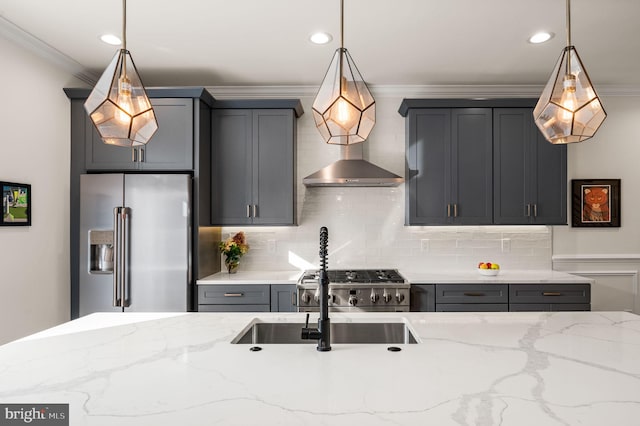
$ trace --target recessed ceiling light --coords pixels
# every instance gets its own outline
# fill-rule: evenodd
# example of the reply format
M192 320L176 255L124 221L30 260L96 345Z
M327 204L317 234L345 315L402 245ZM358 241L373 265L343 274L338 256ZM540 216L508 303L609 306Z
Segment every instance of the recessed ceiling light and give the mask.
M107 44L117 46L122 44L121 40L118 36L111 34L105 34L100 36L100 40Z
M329 43L333 39L331 35L328 33L322 32L318 32L313 34L309 37L309 39L312 43L321 45Z
M538 44L543 43L549 40L554 37L554 33L548 32L539 32L529 37L528 41L533 44Z

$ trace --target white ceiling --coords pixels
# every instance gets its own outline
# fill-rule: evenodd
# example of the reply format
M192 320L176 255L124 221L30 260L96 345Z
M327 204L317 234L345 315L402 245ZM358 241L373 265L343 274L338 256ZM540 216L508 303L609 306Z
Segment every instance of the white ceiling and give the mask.
M345 0L345 44L368 83L378 85L540 85L545 83L565 43L565 0ZM319 86L339 41L339 0L184 0L176 1L128 0L128 47L146 85L260 86L281 85ZM42 42L77 63L83 74L99 76L117 49L98 40L102 33L121 33L122 0L0 0L0 33L11 38ZM572 5L572 39L595 85L640 87L640 0L573 0ZM335 39L326 46L315 46L308 41L308 36L319 29L332 33ZM544 45L530 45L526 39L537 30L553 31L557 36Z

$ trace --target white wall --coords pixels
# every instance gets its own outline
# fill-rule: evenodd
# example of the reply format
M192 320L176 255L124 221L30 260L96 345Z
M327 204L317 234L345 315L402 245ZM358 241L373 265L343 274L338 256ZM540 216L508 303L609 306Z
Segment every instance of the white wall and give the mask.
M640 128L637 124L640 118L640 96L606 97L602 100L608 116L602 127L594 138L586 142L569 146L569 189L571 179L600 179L621 178L621 226L617 228L591 228L553 227L553 268L586 276L595 280L592 290L592 310L624 310L640 314L640 220L640 191L638 185L640 181ZM568 202L570 213L571 205L570 198Z
M640 253L640 187L640 129L640 97L603 97L603 103L608 115L603 125L594 138L583 143L570 145L568 153L568 179L598 179L621 178L621 228L589 228L555 227L554 232L554 255L575 254L619 254ZM569 213L571 207L569 198Z
M2 98L0 105L0 180L32 184L32 227L0 227L0 298L2 305L0 312L0 344L60 323L69 319L69 168L70 155L69 132L69 102L61 89L68 85L79 85L74 78L12 43L0 37L0 51L3 55L0 70L0 91Z

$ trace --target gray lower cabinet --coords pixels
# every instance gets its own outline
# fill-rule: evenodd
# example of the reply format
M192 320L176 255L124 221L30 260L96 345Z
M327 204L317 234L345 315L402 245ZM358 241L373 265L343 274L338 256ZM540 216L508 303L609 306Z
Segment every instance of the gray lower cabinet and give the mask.
M509 311L516 312L535 312L570 311L590 311L591 309L590 304L555 304L509 304Z
M494 224L566 224L567 170L567 145L553 145L546 141L533 121L532 108L497 108L493 110L494 127Z
M212 201L211 220L213 225L295 225L296 221L296 113L294 109L246 109L224 108L212 110Z
M295 284L271 284L271 312L297 312L297 293Z
M435 284L435 292L436 312L451 312L462 311L466 312L481 311L485 312L498 311L508 311L509 295L509 286L506 284Z
M590 284L578 283L513 284L419 284L411 284L411 311L462 312L502 312L511 311L515 312L534 311L590 311Z
M271 309L270 296L270 284L249 284L245 285L198 285L198 311L215 312L269 312Z
M511 284L509 292L509 306L511 311L590 311L590 284Z
M410 311L415 312L435 312L435 284L411 284L410 293Z
M406 183L407 193L405 215L405 223L409 225L484 224L492 224L493 181L492 174L492 112L490 108L427 108L409 110L407 118L406 154L407 158Z
M203 312L296 312L296 284L236 284L232 285L198 285L198 311Z
M85 122L86 139L85 164L87 170L188 170L193 169L194 120L194 109L193 100L189 98L150 98L158 124L158 129L147 145L130 149L121 147L104 144L91 120L87 118Z

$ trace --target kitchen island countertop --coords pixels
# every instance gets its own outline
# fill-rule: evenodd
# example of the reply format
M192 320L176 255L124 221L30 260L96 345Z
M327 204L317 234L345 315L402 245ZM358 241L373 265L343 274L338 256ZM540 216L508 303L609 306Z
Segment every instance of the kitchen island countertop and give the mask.
M405 321L419 339L419 344L399 345L401 352L389 352L385 344L334 344L331 352L317 352L314 344L262 345L263 351L249 351L252 345L230 344L231 340L253 320L303 323L303 313L262 313L94 314L0 347L0 403L70 403L70 425L267 425L505 425L638 425L640 408L640 316L622 312L557 312L553 313L405 313L331 314L332 321Z

